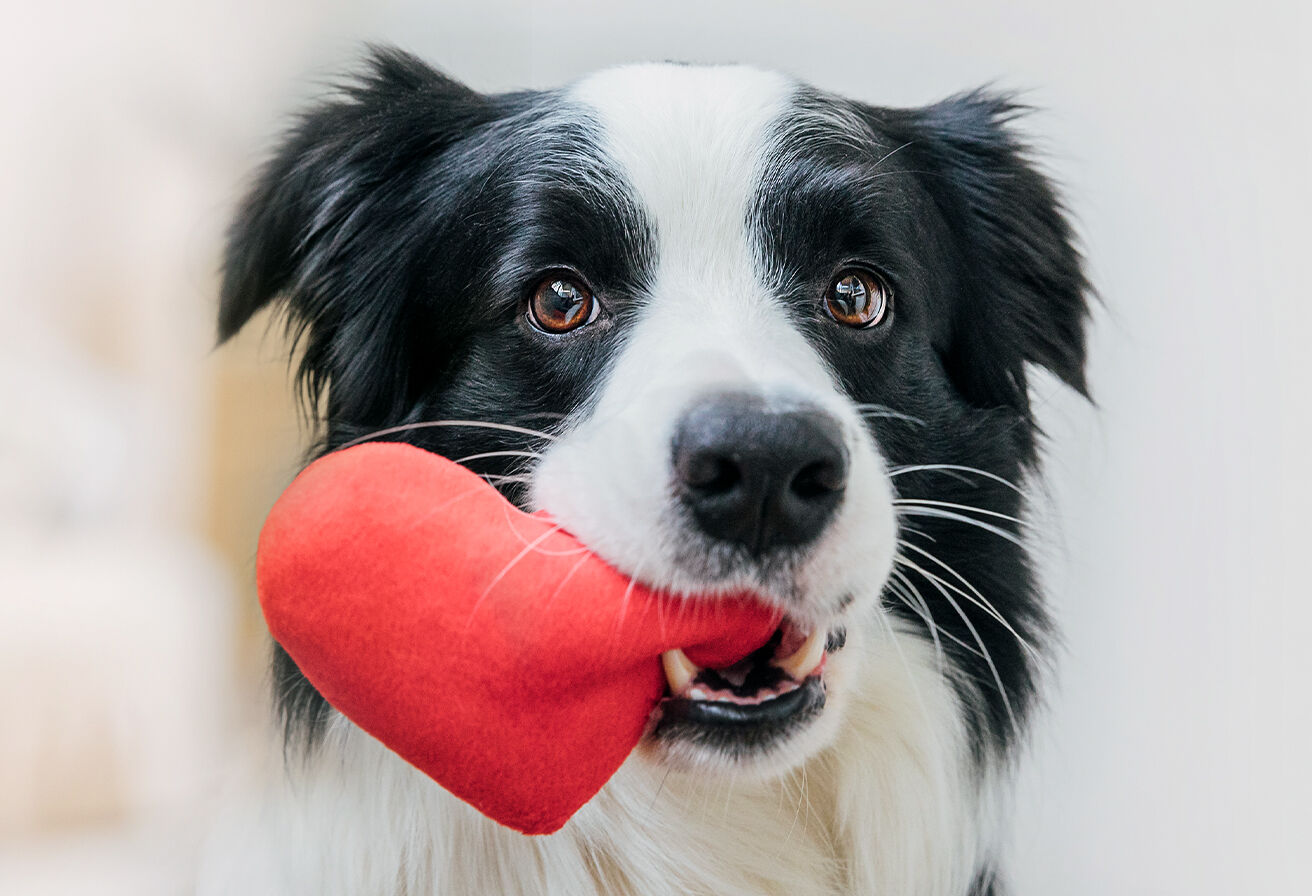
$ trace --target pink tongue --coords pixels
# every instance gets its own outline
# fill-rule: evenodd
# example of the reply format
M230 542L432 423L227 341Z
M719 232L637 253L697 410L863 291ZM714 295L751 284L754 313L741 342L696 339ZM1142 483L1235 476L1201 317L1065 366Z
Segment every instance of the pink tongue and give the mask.
M806 641L808 634L786 619L782 624L782 634L781 641L776 651L776 655L780 657L789 657L798 651Z
M660 653L679 646L700 666L729 667L767 642L780 623L780 614L750 600L677 600L632 583L546 519L522 514L477 476L454 463L409 445L373 443L337 452L310 464L274 505L260 537L257 584L269 629L315 687L343 714L457 796L507 826L526 833L555 832L604 785L636 745L666 688Z

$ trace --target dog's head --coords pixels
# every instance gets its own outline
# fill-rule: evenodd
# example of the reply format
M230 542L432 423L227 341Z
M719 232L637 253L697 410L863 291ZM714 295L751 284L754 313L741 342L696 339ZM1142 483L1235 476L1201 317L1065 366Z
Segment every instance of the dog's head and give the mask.
M400 53L378 52L365 78L304 118L260 177L232 229L219 326L225 338L272 298L283 296L304 351L301 372L331 449L360 438L402 438L472 466L522 505L549 509L562 525L623 571L654 585L695 594L750 590L783 608L789 617L772 643L734 669L700 670L678 653L665 657L672 691L646 743L653 754L678 763L784 768L812 754L833 734L860 674L861 652L849 642L875 624L935 643L955 686L972 695L976 739L1005 743L1030 694L1033 660L1025 645L1044 624L1018 537L1019 481L1035 456L1026 367L1038 364L1083 391L1085 280L1057 199L1007 126L1017 109L1004 98L976 92L919 110L870 108L752 68L639 66L603 72L564 90L482 96ZM294 673L284 689L293 724L310 723L323 706Z

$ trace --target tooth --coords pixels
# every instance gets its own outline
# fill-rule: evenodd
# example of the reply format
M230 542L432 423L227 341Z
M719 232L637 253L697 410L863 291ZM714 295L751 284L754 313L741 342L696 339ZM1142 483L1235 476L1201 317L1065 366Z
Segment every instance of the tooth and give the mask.
M771 662L787 673L796 681L801 682L814 671L824 657L827 634L823 629L816 629L792 655L782 659L776 659Z
M662 662L667 680L673 695L680 696L701 671L699 667L692 663L682 650L677 648L662 653Z

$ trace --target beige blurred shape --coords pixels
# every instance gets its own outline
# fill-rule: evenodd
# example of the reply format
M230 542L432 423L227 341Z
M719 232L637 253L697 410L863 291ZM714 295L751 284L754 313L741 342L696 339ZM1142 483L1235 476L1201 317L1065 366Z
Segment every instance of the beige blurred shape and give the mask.
M264 636L253 594L253 555L260 519L295 469L302 450L280 334L262 318L232 344L215 351L213 330L221 238L226 219L279 114L314 61L305 49L322 29L303 30L313 5L295 1L272 11L252 2L170 5L136 2L14 9L0 42L6 132L0 144L0 602L0 893L85 893L88 879L98 881L97 892L178 892L185 887L210 811L245 742L261 738Z

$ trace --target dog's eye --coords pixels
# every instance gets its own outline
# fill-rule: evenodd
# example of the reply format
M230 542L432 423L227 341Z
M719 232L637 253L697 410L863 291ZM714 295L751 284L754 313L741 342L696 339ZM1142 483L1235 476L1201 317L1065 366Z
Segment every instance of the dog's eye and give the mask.
M530 320L538 329L551 334L563 334L589 323L597 317L599 306L590 290L575 279L563 274L554 274L541 281L530 299L528 313Z
M841 271L828 288L825 299L826 312L836 321L850 327L861 328L874 326L885 318L892 300L892 291L882 277L863 269L849 268Z

